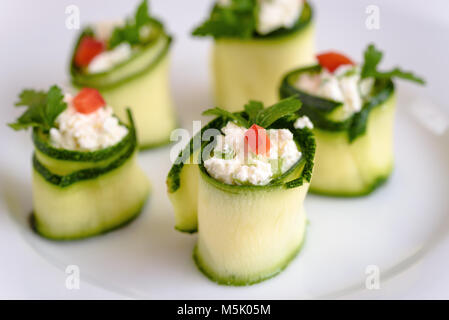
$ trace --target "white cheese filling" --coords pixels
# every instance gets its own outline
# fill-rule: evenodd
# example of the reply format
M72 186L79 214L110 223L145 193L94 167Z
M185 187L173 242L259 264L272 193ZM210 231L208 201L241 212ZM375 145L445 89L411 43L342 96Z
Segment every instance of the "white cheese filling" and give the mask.
M111 107L107 106L100 108L94 112L87 114L77 112L72 103L72 96L66 93L64 100L67 104L67 109L62 112L55 121L57 128L50 128L50 142L54 147L68 150L87 151L93 151L105 148L114 145L123 139L128 132L128 129L120 124L117 118L113 116L113 112Z
M295 85L298 88L310 94L333 100L339 102L343 102L343 118L346 118L361 110L365 99L370 93L375 80L371 78L363 79L360 78L360 68L357 66L343 65L332 73L323 68L321 73L303 73L298 79Z
M204 161L204 165L209 174L214 178L227 184L238 185L266 185L274 178L286 172L301 158L301 154L293 138L293 134L287 129L270 129L266 131L270 141L270 152L266 155L256 154L246 148L244 137L247 129L239 126L232 122L228 122L226 126L222 129L223 134L216 137L217 142L212 157Z
M294 128L298 129L302 129L306 128L313 129L313 124L310 119L306 116L302 116L296 120L294 124Z
M257 33L264 35L283 27L286 28L292 28L298 19L302 11L304 5L303 0L258 0L259 10L257 28Z
M99 73L107 71L124 61L128 60L132 54L132 50L130 44L126 42L120 44L113 49L108 51L105 51L95 56L93 60L89 63L88 68L88 73Z

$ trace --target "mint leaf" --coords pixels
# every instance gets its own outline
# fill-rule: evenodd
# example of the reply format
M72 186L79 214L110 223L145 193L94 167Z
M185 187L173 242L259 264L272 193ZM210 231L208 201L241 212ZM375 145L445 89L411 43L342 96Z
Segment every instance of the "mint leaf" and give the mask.
M425 80L419 77L408 71L404 71L397 67L389 71L383 72L378 71L377 68L383 57L383 53L375 48L374 44L370 44L365 51L364 56L364 63L362 67L361 75L362 79L370 77L379 78L392 78L394 77L416 82L420 84L425 84Z
M113 32L108 42L108 48L112 49L122 43L126 42L133 46L136 45L146 44L157 37L163 28L162 23L149 15L149 8L147 0L143 0L138 7L134 17L127 20L124 26L116 27ZM144 37L141 36L141 28L147 25L150 29L150 34Z
M144 0L138 7L136 11L135 18L135 23L137 28L139 28L144 25L150 22L151 20L150 16L149 15L149 9L148 5L147 0Z
M256 122L256 119L259 112L264 109L263 103L262 103L258 101L251 101L243 107L245 111L248 115L249 119L249 123L252 124Z
M203 112L202 115L208 115L220 117L228 118L233 120L239 124L239 125L244 127L248 127L248 121L238 114L232 113L223 109L216 107L215 108L209 109Z
M277 120L283 117L291 115L300 109L302 104L300 100L298 100L296 96L291 96L291 97L284 99L273 105L261 111L257 114L256 121L255 123L265 128L269 127L273 123Z
M296 113L300 108L302 104L300 100L298 100L296 96L291 96L291 97L284 99L269 107L264 109L263 103L256 101L251 101L245 105L245 112L248 116L248 121L238 113L233 113L217 107L204 111L202 115L212 115L231 119L238 123L238 124L247 128L253 124L257 124L262 127L267 128L273 123L279 119L285 117L292 117L297 118Z
M195 29L192 33L195 36L212 36L215 38L229 37L244 38L251 38L256 30L256 15L257 5L256 0L231 0L229 6L221 6L217 4L214 6L210 15L209 19Z
M66 103L63 100L63 95L60 88L56 86L52 86L48 92L31 90L23 90L19 96L19 101L14 104L17 106L28 106L27 110L13 123L8 124L13 130L24 130L30 127L39 127L46 131L50 130L54 126L54 122L60 113L64 111L67 107Z

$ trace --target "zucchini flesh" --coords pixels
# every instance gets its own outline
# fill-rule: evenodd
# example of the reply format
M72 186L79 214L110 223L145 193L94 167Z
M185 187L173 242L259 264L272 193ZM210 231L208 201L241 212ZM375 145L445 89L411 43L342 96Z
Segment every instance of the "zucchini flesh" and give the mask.
M393 134L394 114L396 102L394 83L388 79L376 79L373 91L369 99L363 106L361 111L344 120L338 120L334 119L342 107L342 103L311 95L296 88L295 83L301 73L312 72L319 72L322 68L316 65L294 70L284 76L280 89L280 97L285 98L296 94L303 103L302 107L298 112L300 116L306 115L311 119L314 125L314 132L317 144L315 164L310 188L310 192L324 195L348 197L368 195L389 178L393 167Z
M338 196L361 196L369 194L385 181L389 176L393 168L393 131L395 104L395 97L391 96L388 100L378 106L370 112L365 133L352 142L348 141L347 132L334 132L318 129L314 129L317 144L315 166L310 191L318 194Z
M193 233L197 231L197 219L198 197L198 166L191 163L189 164L185 164L179 174L179 179L183 181L179 188L174 192L169 192L168 195L174 209L175 215L175 229L182 232ZM198 157L198 154L194 155Z
M262 102L266 105L270 105L278 101L278 86L283 75L291 69L312 63L315 59L315 29L311 20L307 25L291 34L272 38L234 39L216 39L213 47L212 60L214 79L214 86L216 105L234 112L250 100L257 100Z
M174 107L169 88L169 57L167 54L154 69L147 73L131 80L115 88L101 91L101 92L107 103L111 105L119 118L124 119L126 115L126 110L129 106L134 113L139 145L140 149L147 149L159 146L169 142L170 133L176 128L176 121L174 111Z
M100 234L116 228L131 220L139 214L145 203L149 192L149 183L144 173L137 163L135 154L120 167L93 179L83 180L66 187L57 186L47 181L37 170L33 170L33 185L34 227L39 234L47 238L57 240L70 240L84 238Z
M175 229L182 232L193 233L197 231L197 211L198 165L194 164L192 160L198 158L199 151L194 143L194 139L200 139L205 130L219 126L223 126L224 122L222 118L217 118L206 125L190 140L188 144L180 153L177 160L168 173L166 181L168 194L170 200L174 208L175 214ZM189 158L190 162L185 161Z
M170 171L167 178L169 197L175 209L176 229L187 232L198 231L198 243L194 250L194 259L199 269L208 277L217 283L229 285L248 285L268 279L283 270L299 251L304 239L306 224L306 217L303 206L303 202L309 187L315 150L315 141L312 133L309 129L297 130L285 119L272 124L271 128L288 128L293 132L295 140L303 153L302 159L288 171L265 186L227 185L211 177L205 169L201 158L199 164L175 164ZM203 127L199 134L210 128L220 129L227 123L227 119L219 117ZM186 160L185 151L190 150L196 157L201 151L194 149L193 138L178 158ZM185 200L195 196L196 202Z
M72 65L71 69L72 83L77 87L91 87L99 90L107 103L113 108L116 115L123 121L127 120L126 109L130 108L135 116L139 145L142 149L155 147L169 142L170 133L176 126L174 107L169 86L169 50L171 43L171 38L165 34L161 34L158 39L135 54L129 59L106 72L95 74L86 74Z
M120 142L111 148L90 152L71 151L53 148L45 139L45 135L41 132L35 132L36 149L33 159L33 217L35 230L44 237L56 240L65 240L78 239L93 236L114 229L132 219L140 212L148 196L150 186L147 178L135 159L137 146L134 127L130 125L128 136L121 140L129 142L124 145Z
M219 284L234 285L249 285L268 279L283 270L294 257L299 250L304 239L306 226L306 216L303 206L303 202L310 184L306 183L299 187L286 189L282 187L255 190L248 192L243 191L232 192L219 188L214 184L209 182L210 177L201 172L199 183L198 219L199 227L198 243L194 253L194 258L200 270L208 277Z

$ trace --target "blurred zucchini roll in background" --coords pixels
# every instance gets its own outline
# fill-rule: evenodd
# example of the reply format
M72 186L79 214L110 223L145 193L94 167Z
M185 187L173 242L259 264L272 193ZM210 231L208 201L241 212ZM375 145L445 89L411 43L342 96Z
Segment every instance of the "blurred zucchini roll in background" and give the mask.
M303 104L298 113L301 117L295 122L298 128L307 126L313 129L317 143L317 150L311 192L327 195L340 196L359 196L369 194L388 178L393 168L393 140L394 118L396 106L396 92L393 78L399 78L423 84L423 79L397 68L384 72L377 69L383 55L372 43L365 51L363 64L358 65L346 56L336 52L327 52L317 56L318 64L294 70L285 75L280 88L280 97L296 96Z
M173 103L169 86L169 52L171 47L172 37L166 32L163 23L149 14L147 1L145 0L139 6L134 17L117 21L101 22L85 28L81 33L75 45L71 60L70 71L72 82L76 87L88 87L98 89L122 121L127 122L127 107L131 109L135 120L140 149L155 147L169 142L170 133L176 127L176 122Z
M278 99L278 86L283 74L294 68L309 64L314 62L315 42L315 33L312 8L306 1L292 0L220 0L215 3L208 19L193 31L194 36L210 36L214 38L212 54L212 66L215 100L216 104L230 111L236 111L251 99L260 101L267 105L274 104Z

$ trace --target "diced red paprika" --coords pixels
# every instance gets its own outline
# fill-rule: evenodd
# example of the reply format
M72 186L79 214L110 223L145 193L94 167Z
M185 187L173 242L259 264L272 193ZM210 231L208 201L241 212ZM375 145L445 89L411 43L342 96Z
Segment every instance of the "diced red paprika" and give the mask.
M96 89L88 88L84 88L73 98L73 105L77 111L84 114L88 114L94 112L100 108L105 106L105 101L101 95Z
M266 133L266 131L263 127L253 124L245 133L244 140L245 138L245 146L250 148L249 149L258 155L268 154L270 150L270 140Z
M318 61L320 65L332 73L339 67L343 65L354 65L354 62L346 56L339 53L333 52L325 52L327 53L320 54L316 56Z
M74 61L77 67L85 67L89 65L89 64L94 58L105 50L105 44L101 41L98 40L93 37L89 36L84 36L81 40L78 46L75 56Z

